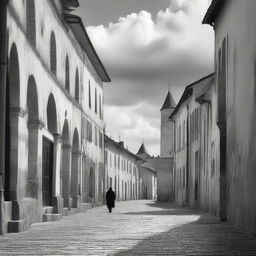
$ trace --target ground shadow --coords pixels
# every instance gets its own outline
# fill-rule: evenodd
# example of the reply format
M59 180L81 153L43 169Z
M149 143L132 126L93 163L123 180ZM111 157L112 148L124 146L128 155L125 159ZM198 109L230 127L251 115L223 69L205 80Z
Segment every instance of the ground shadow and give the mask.
M198 221L193 222L171 229L168 231L146 238L130 249L117 252L113 254L107 254L114 256L129 256L133 255L140 256L145 255L143 256L176 255L256 255L256 238L244 233L236 227L232 226L229 222L221 223L208 215L202 215Z
M126 215L194 215L199 215L203 214L203 212L197 209L194 209L182 207L177 206L175 203L167 202L151 202L146 204L146 205L151 207L158 208L156 209L151 211L137 212L129 212L123 213Z

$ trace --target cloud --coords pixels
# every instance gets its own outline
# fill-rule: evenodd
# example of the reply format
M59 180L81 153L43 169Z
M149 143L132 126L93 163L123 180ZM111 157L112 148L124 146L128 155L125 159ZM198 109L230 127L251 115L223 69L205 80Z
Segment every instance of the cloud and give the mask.
M122 114L119 120L112 120L110 115L106 115L106 122L116 122L113 132L118 132L117 128L131 140L133 135L138 138L144 134L149 134L150 138L150 144L153 146L157 133L155 129L159 130L156 126L160 117L159 110L166 95L168 81L172 86L172 91L177 102L185 85L213 71L213 46L214 42L212 28L202 25L201 22L209 4L207 0L171 0L169 8L159 11L154 19L149 12L143 10L137 13L132 13L124 17L120 17L117 22L109 23L107 27L102 25L93 27L88 27L88 32L93 43L108 71L112 79L111 85L105 85L105 100L108 110L114 108L117 115L119 110ZM139 106L144 106L144 113Z

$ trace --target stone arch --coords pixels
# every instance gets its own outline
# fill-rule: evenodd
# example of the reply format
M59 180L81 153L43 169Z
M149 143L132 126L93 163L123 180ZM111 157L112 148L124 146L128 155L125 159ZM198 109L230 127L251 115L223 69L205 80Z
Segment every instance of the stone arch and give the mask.
M56 40L54 32L51 33L50 44L50 67L52 72L56 77L57 71L57 53Z
M36 82L33 76L30 76L28 80L27 97L27 107L28 119L27 123L28 131L28 168L27 183L27 187L26 192L28 197L36 198L37 196L38 185L37 183L38 155L38 145L39 127L40 123L39 122L38 99L37 89Z
M69 93L70 91L70 74L69 59L67 54L66 58L65 71L65 88Z
M71 160L71 151L70 138L69 125L67 119L65 119L62 131L62 138L63 136L62 145L62 160L61 179L61 185L62 196L64 200L64 207L69 207L69 200L70 180Z
M20 76L19 61L17 48L15 43L13 43L11 49L9 59L9 74L11 74L12 75L8 75L9 81L9 101L10 107L19 107L20 105Z
M48 97L47 110L47 127L49 131L53 134L57 133L57 113L55 100L53 94L50 94L49 99Z
M76 68L75 81L75 100L79 103L80 92L79 79L79 75L78 68Z
M77 208L77 202L78 196L82 195L81 194L80 179L80 157L81 155L79 151L79 137L77 128L76 127L73 134L72 147L72 155L71 174L71 196L73 200L73 207L76 208Z
M5 147L6 155L6 160L5 183L5 201L13 200L17 199L18 165L18 131L19 115L21 111L20 106L20 75L19 60L17 48L14 42L11 47L9 58L9 63L7 79L6 102L6 112L7 110L6 119L6 149Z
M35 9L35 5L34 0L26 0L26 20L27 34L28 38L33 45L36 46L36 22Z
M95 194L95 172L93 167L90 167L89 174L89 200L90 202L94 202Z

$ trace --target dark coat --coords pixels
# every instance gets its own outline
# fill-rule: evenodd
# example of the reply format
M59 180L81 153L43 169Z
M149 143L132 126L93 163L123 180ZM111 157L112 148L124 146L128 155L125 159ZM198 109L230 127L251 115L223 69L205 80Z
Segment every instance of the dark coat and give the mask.
M110 207L114 208L115 206L115 201L116 197L114 191L111 189L109 189L106 194L106 198L107 206Z

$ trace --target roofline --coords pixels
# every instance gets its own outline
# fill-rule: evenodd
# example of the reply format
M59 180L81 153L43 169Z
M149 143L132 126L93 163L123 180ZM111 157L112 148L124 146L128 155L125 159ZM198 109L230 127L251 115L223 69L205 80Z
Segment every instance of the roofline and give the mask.
M226 0L213 0L206 13L202 22L204 24L208 24L212 26L215 20L223 7Z
M105 134L104 136L105 140L105 142L110 142L112 144L120 150L121 150L135 158L137 160L143 160L140 157L131 152L127 149L126 148L121 146L118 142L115 141Z
M186 87L177 105L175 109L170 116L169 119L172 119L178 111L183 103L192 95L192 90L193 86L206 79L209 78L215 74L216 73L212 73L208 75L204 77L203 77L196 81L186 86Z
M105 79L102 78L102 77L97 70L96 67L94 67L97 73L103 82L111 82L111 80L105 68L96 51L93 45L85 28L82 20L79 16L71 14L65 14L66 19L67 18L71 18L72 20L69 19L68 22L69 23L79 24L81 27L87 40L88 40L89 45L93 52L93 53L101 67L105 77ZM85 53L87 52L84 49ZM91 59L90 61L92 62Z

